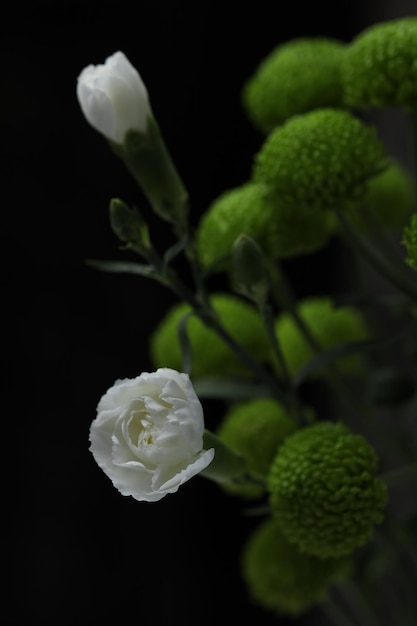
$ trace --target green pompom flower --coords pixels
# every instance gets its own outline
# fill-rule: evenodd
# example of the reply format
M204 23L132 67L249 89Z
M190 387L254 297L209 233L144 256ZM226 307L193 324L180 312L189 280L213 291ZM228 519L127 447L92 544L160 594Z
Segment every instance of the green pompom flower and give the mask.
M407 251L407 255L406 261L409 266L416 270L417 270L417 213L414 213L411 217L409 225L406 226L403 231L403 239L402 241Z
M372 25L358 34L347 47L345 54L341 62L341 73L344 90L344 101L347 106L355 108L379 108L397 106L411 109L417 106L417 17L405 17Z
M268 184L282 200L297 208L316 209L333 209L342 210L358 203L365 195L367 181L382 171L388 165L386 149L378 137L374 128L367 125L346 111L334 109L318 109L302 115L292 117L282 126L276 128L268 136L255 157L252 175L254 182Z
M387 487L377 476L378 459L374 449L363 436L353 433L342 423L319 422L296 432L285 440L272 463L268 483L271 510L283 534L303 552L322 558L337 557L347 554L366 543L372 537L375 524L381 523L387 500Z
M223 484L226 491L249 498L261 497L266 492L262 482L268 475L271 463L280 444L297 429L297 425L280 403L273 399L263 398L233 405L225 414L217 429L217 434L227 445L245 458L249 472L261 478L260 484Z
M315 38L298 38L278 46L269 53L258 66L254 73L244 86L242 93L242 103L248 117L255 127L263 133L268 133L276 126L280 125L289 117L322 107L338 107L342 105L343 91L340 73L340 61L346 44L337 40L319 37Z
M277 614L296 617L307 611L318 602L325 600L331 587L343 581L350 573L352 565L349 557L322 559L300 552L295 545L287 541L276 520L269 518L262 522L250 535L244 546L241 559L242 567L242 576L252 601L260 606Z
M376 221L378 226L386 230L397 230L404 227L410 217L411 211L416 205L416 188L413 179L408 171L399 163L393 160L389 166L381 173L368 181L367 188L362 204L365 209L370 211L371 219ZM362 206L355 208L352 212L352 219L360 230L364 230L364 222L361 218Z
M187 322L187 332L192 354L192 368L190 374L193 378L208 376L248 376L252 374L239 359L232 350L213 330L209 328L196 316L192 315ZM269 349L267 340L261 319L255 307L237 296L220 293L214 293L211 298L213 307L224 326L234 339L256 359L261 362L266 362ZM191 308L187 303L181 302L172 307L163 319L159 322L150 339L150 356L154 367L167 367L181 371L183 364L181 346L178 334L179 325L183 317L191 312Z
M267 255L273 259L286 258L314 252L324 247L333 235L336 229L332 214L323 213L318 215L308 210L298 210L275 194L268 194L268 189L265 185L248 182L240 186L226 191L213 201L201 218L196 235L198 253L202 264L206 267L217 265L217 271L225 270L229 264L228 256L231 252L234 243L240 235L244 234L254 239Z
M370 335L365 318L356 308L347 305L335 306L331 298L321 296L305 298L297 304L297 310L301 319L309 329L310 333L322 350L330 349L342 344L357 342L368 339ZM291 314L284 312L277 316L275 323L275 331L290 375L295 376L301 367L307 363L316 353L299 328ZM364 363L363 356L358 353L344 356L337 359L335 363L339 370L345 374L352 375L362 371ZM314 372L315 377L321 377L325 370L319 369ZM274 363L275 367L279 370L279 363Z

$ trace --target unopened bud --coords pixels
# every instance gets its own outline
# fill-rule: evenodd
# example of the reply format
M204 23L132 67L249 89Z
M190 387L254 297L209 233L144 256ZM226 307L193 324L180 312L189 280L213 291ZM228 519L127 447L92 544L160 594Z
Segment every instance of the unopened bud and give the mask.
M262 303L266 300L269 289L269 284L267 263L262 250L255 240L242 233L237 239L234 244L232 257L237 289L256 303Z
M110 216L110 222L113 231L120 240L139 253L145 255L150 251L151 247L147 225L139 211L131 208L119 199L112 199L109 206Z

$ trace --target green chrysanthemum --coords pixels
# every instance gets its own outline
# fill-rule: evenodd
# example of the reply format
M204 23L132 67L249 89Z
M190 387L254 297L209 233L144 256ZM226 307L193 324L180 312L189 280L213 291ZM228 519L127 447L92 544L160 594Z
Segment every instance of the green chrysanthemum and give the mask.
M370 337L366 321L360 311L351 306L335 306L332 300L326 296L304 298L297 306L298 313L301 319L309 329L312 336L323 351L343 344L362 341ZM305 337L290 313L284 312L277 317L275 323L275 331L290 375L294 376L315 354L314 350ZM346 374L354 374L360 372L364 364L363 357L359 354L351 354L339 358L335 362L338 369ZM323 370L317 369L314 374L317 378L322 375ZM275 363L276 367L279 371L279 364Z
M267 519L256 528L249 537L244 547L242 555L242 576L253 602L279 615L299 616L318 602L325 600L331 587L345 579L349 575L352 566L349 557L322 559L300 552L294 544L289 543L282 533L276 519Z
M244 86L242 94L243 107L254 126L263 133L267 133L290 117L315 109L325 107L339 107L342 103L343 92L340 74L340 61L346 44L337 40L320 37L316 38L301 38L292 40L276 47L263 59L251 77Z
M296 545L300 551L322 558L342 556L365 544L373 535L374 525L381 522L387 501L387 487L377 476L378 459L374 450L364 437L353 433L342 423L320 422L298 431L286 439L280 447L271 467L268 483L271 509L277 523L288 540Z
M344 90L344 101L347 106L355 108L379 108L395 106L410 108L417 106L417 17L405 17L372 25L363 31L348 45L341 64L341 73Z
M367 189L361 206L352 210L352 218L360 230L366 230L366 219L361 219L361 212L364 208L370 212L371 220L368 227L372 228L372 220L375 220L378 226L386 230L397 230L404 227L410 217L411 211L416 205L416 190L414 182L409 172L398 162L392 161L390 165L381 173L368 181Z
M214 331L210 329L198 318L193 315L187 320L187 332L192 354L192 368L190 373L193 378L208 376L228 375L233 376L247 376L252 374L239 359L232 350ZM221 293L214 293L212 297L212 304L221 321L232 337L256 359L260 361L266 361L269 348L262 322L256 308L239 297ZM182 371L182 353L178 333L179 325L183 317L191 311L190 305L182 302L173 306L155 329L150 339L150 356L155 367L168 367Z
M297 425L280 403L272 399L262 398L238 404L230 408L224 416L217 430L217 435L230 447L241 454L246 460L248 470L262 479L266 479L272 461L279 446L287 436L296 431ZM260 497L266 491L261 483L252 485L224 484L225 490L235 494L250 498Z
M367 181L379 173L388 165L386 149L377 136L374 128L362 122L347 111L332 109L318 109L302 115L292 117L282 126L276 128L267 137L260 150L255 157L252 176L254 182L268 184L282 200L298 208L315 209L335 209L342 210L358 203L365 194Z
M218 263L218 271L228 267L227 257L231 252L235 240L243 233L256 240L267 255L274 259L291 257L314 252L326 245L335 231L335 223L332 215L324 212L318 215L308 210L297 210L274 194L269 195L265 185L250 182L226 191L213 201L201 218L197 231L197 247L201 262L206 267Z
M411 217L409 225L406 226L403 231L403 244L405 245L407 252L407 256L406 261L411 268L417 270L417 213L414 213Z

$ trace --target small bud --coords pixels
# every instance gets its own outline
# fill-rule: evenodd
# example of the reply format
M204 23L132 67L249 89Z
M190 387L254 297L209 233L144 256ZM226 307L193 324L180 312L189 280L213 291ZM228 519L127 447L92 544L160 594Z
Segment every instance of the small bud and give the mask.
M151 249L151 247L147 225L142 216L137 209L133 209L128 206L120 199L112 199L109 207L111 227L113 231L119 239L137 252L146 256Z
M107 138L115 154L121 159L140 186L150 202L155 212L162 218L174 224L181 235L185 232L188 212L188 195L172 161L152 113L146 88L139 74L120 50L108 58L103 65L88 65L79 75L76 90L78 101L86 119L93 127Z
M80 106L85 117L91 125L108 139L118 144L124 144L126 132L130 130L136 130L142 133L146 132L149 117L152 115L147 90L139 74L122 52L118 51L106 59L103 65L87 65L78 76L76 93Z
M234 244L232 253L233 265L237 288L241 293L257 303L265 303L269 290L269 280L267 264L264 254L259 245L251 238L243 234L238 237Z

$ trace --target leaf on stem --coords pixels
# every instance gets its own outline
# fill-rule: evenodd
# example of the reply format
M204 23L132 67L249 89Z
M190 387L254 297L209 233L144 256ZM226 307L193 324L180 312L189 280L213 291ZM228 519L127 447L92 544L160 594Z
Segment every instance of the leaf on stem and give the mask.
M133 274L153 278L160 280L160 276L151 265L141 264L130 262L87 259L86 263L89 267L110 273L124 273Z
M229 400L244 400L254 398L262 398L271 397L271 389L265 385L249 382L247 379L241 380L233 378L219 377L211 377L197 380L193 382L197 395L201 398L209 398Z
M340 344L329 349L319 352L302 366L300 368L293 380L293 387L297 388L308 378L323 368L330 365L340 359L355 354L368 352L385 347L389 343L398 340L403 334L402 332L392 336L374 339Z

